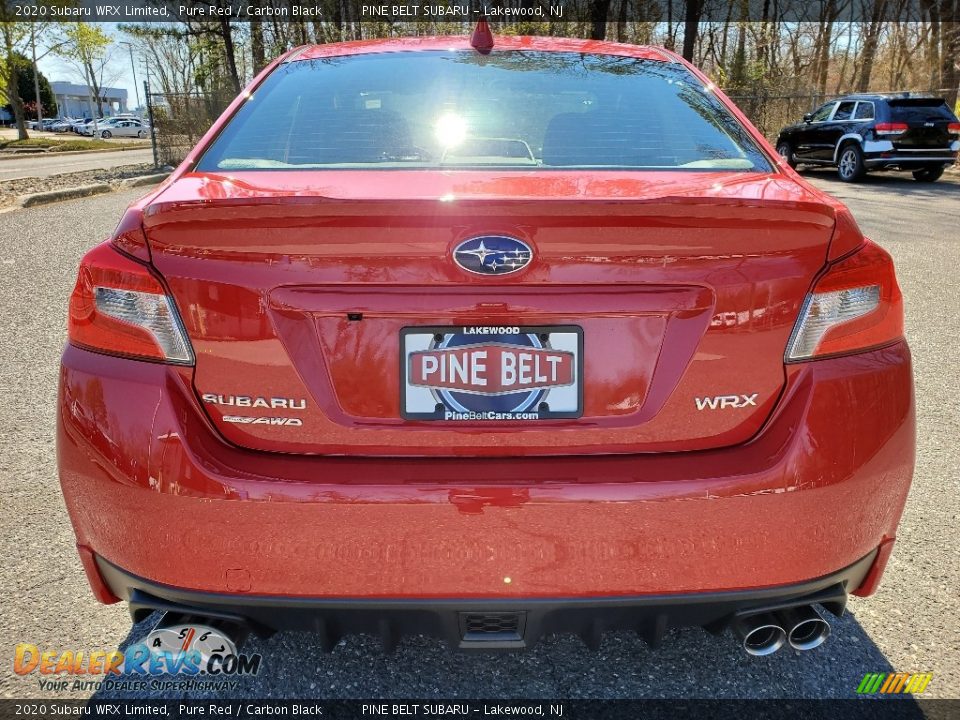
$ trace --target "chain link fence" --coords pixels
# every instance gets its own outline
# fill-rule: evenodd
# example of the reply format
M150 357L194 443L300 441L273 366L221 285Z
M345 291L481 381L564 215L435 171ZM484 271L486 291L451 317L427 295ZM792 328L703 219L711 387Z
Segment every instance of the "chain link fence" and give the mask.
M743 95L733 94L729 96L769 141L774 142L781 128L800 121L805 113L812 111L825 102L837 96L810 93L802 95L783 95L761 94Z
M177 166L206 132L234 98L233 94L223 93L193 93L175 94L151 92L147 94L149 112L152 119L156 163L161 166L166 165Z

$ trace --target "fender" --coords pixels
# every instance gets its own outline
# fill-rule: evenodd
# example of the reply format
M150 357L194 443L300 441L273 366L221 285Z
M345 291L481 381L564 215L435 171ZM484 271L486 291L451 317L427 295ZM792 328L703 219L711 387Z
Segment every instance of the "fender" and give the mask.
M838 162L839 149L844 142L849 139L855 139L860 145L862 150L866 151L866 147L864 147L864 140L861 134L857 133L846 133L839 138L835 146L833 157L833 162L836 163Z
M849 133L842 135L837 142L835 147L833 160L834 164L838 162L839 149L844 142L849 139L855 139L860 143L862 151L866 153L888 152L893 150L893 143L888 140L864 140L862 135L858 133Z

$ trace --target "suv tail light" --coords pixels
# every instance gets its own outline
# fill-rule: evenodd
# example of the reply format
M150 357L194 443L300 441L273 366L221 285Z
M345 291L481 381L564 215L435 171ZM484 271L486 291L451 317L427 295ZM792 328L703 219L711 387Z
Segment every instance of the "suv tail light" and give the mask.
M71 344L99 352L147 360L186 365L193 365L193 352L173 302L164 287L148 266L122 253L108 241L92 249L82 260L76 284L69 302L68 335Z
M813 290L806 298L788 345L785 361L789 362L859 352L891 343L903 337L903 303L890 254L867 239L861 249L832 264L817 282Z
M947 127L948 133L952 134L956 134L960 135L960 122L950 122Z
M905 123L877 123L874 128L877 135L896 135L901 134L907 131L910 127Z

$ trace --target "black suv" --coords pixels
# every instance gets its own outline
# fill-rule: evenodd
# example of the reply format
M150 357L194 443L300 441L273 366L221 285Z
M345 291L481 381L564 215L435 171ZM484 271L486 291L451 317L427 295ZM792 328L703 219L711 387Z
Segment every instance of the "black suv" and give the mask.
M960 148L960 124L943 99L899 94L895 95L851 95L829 101L814 111L805 115L802 122L782 129L776 143L777 150L793 168L800 164L828 165L837 167L841 181L855 182L863 178L868 169L898 169L912 171L915 179L922 182L934 182L941 176L945 167L955 162Z

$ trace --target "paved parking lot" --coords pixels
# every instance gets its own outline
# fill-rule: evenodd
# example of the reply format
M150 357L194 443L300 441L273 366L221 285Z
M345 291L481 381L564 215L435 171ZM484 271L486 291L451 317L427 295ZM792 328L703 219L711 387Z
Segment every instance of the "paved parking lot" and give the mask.
M641 697L850 697L864 673L894 670L933 672L928 697L960 697L960 540L957 530L960 513L960 423L957 345L960 334L960 182L921 185L902 175L872 176L864 185L844 185L827 172L813 172L807 177L848 203L865 232L894 253L907 305L907 327L916 362L920 448L917 474L901 529L898 546L879 594L869 600L852 599L848 616L835 623L828 644L804 655L785 650L769 658L747 658L730 635L718 639L697 628L670 632L661 649L653 651L632 634L607 634L599 653L590 653L575 637L553 637L528 653L504 655L467 655L450 652L438 641L422 638L405 640L395 654L384 656L373 638L350 637L326 656L310 634L286 633L249 643L246 649L264 654L264 672L254 680L242 681L237 693L254 697ZM64 336L65 303L81 253L110 232L135 191L12 212L0 216L0 395L4 412L0 416L0 513L3 563L0 567L0 691L7 697L43 696L35 676L26 679L12 674L14 644L28 642L60 650L108 648L142 637L147 627L131 628L123 606L100 607L91 597L74 551L72 534L56 481L53 431L58 357ZM144 519L144 541L148 542L150 524L163 519Z
M25 154L0 160L0 182L27 177L43 177L90 170L104 169L153 162L153 152L148 144L145 148L125 150L72 154L63 155L58 153L34 154Z

